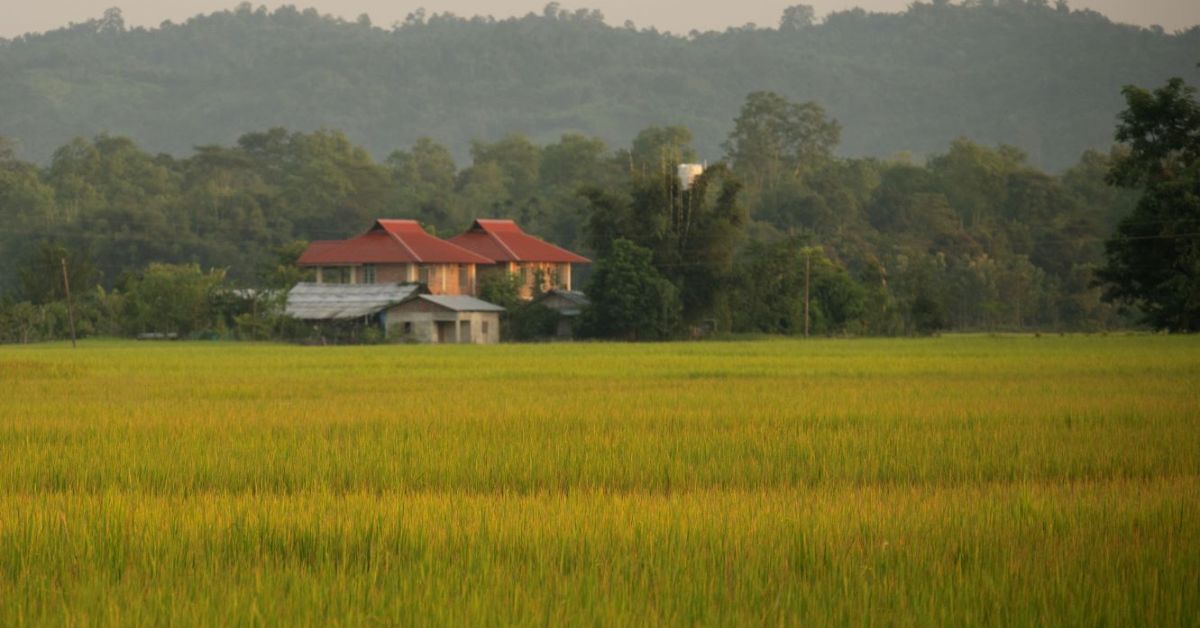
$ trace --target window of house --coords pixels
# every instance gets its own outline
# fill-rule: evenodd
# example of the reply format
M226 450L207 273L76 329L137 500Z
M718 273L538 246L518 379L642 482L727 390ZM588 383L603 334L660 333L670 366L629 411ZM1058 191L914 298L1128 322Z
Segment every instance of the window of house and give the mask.
M489 321L481 321L481 329L482 335L486 338L488 334L489 330Z
M410 321L405 321L403 324L403 333L410 336L413 332L413 323Z
M369 284L374 284L376 281L376 267L372 264L368 264L361 267L361 279L360 283Z
M419 282L427 285L430 283L431 275L431 268L426 265L419 266L418 280Z
M349 283L349 268L345 267L324 267L321 274L323 283L336 284L342 284Z
M462 294L466 294L469 290L469 269L468 265L463 264L458 266L458 278L459 292Z

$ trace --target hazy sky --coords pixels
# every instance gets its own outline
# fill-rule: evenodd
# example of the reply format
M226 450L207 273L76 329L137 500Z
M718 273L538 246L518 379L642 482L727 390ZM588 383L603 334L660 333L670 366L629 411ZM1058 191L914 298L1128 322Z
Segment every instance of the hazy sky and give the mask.
M901 11L911 0L745 0L741 2L724 0L564 0L559 3L568 10L583 7L602 10L608 22L617 25L631 19L640 27L652 26L682 34L694 29L709 30L752 22L762 26L775 25L784 7L802 2L814 6L818 16L856 6L872 11ZM100 16L107 7L120 6L129 25L156 26L165 20L182 21L194 14L235 7L239 0L0 0L0 37L10 37L28 32L42 31ZM272 8L280 4L294 4L298 7L316 6L320 11L351 19L362 13L369 14L376 25L387 26L403 18L412 10L423 6L429 13L449 11L464 16L480 14L502 17L540 11L546 2L542 0L275 0L269 3L255 2ZM1117 21L1144 25L1158 24L1170 31L1187 28L1200 23L1200 0L1069 0L1070 7L1094 9Z

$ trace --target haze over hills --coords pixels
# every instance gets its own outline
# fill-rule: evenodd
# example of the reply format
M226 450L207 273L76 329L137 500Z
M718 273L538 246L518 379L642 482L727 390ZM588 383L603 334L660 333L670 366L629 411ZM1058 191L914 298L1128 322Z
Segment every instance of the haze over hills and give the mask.
M0 135L16 139L22 157L44 161L69 138L106 132L127 135L151 150L183 154L196 145L231 142L244 132L282 126L297 130L336 128L381 157L426 135L451 147L461 162L472 140L492 140L516 131L546 143L569 131L596 135L613 146L626 145L642 127L680 123L694 131L700 156L714 161L747 94L761 89L819 103L844 126L840 155L885 157L905 150L921 156L939 151L958 135L988 144L1008 143L1025 150L1034 164L1058 170L1076 161L1083 150L1109 146L1123 84L1156 85L1172 75L1196 80L1200 49L1200 27L1174 34L1113 23L1098 13L1016 1L994 6L914 5L904 14L835 13L817 25L799 19L786 28L733 29L684 37L606 25L598 13L581 10L502 20L435 15L412 20L393 30L321 16L316 10L239 8L153 29L127 29L117 13L57 31L0 42Z

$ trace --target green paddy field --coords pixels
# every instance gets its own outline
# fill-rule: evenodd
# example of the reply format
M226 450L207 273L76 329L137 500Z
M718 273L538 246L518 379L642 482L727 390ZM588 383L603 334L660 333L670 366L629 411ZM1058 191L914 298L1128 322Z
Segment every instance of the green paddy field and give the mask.
M71 346L0 347L0 625L791 625L1200 626L1200 337L1113 335L1100 337L962 336L914 339L723 342L647 345L593 344L310 348L270 345L90 341Z

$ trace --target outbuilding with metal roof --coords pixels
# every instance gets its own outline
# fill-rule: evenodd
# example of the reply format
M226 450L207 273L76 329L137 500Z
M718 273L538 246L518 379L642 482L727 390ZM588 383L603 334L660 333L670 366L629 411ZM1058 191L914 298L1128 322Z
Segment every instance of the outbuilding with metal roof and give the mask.
M500 314L506 310L502 307L470 296L450 295L413 294L402 302L388 308L383 317L387 336L422 343L494 344L500 342Z

